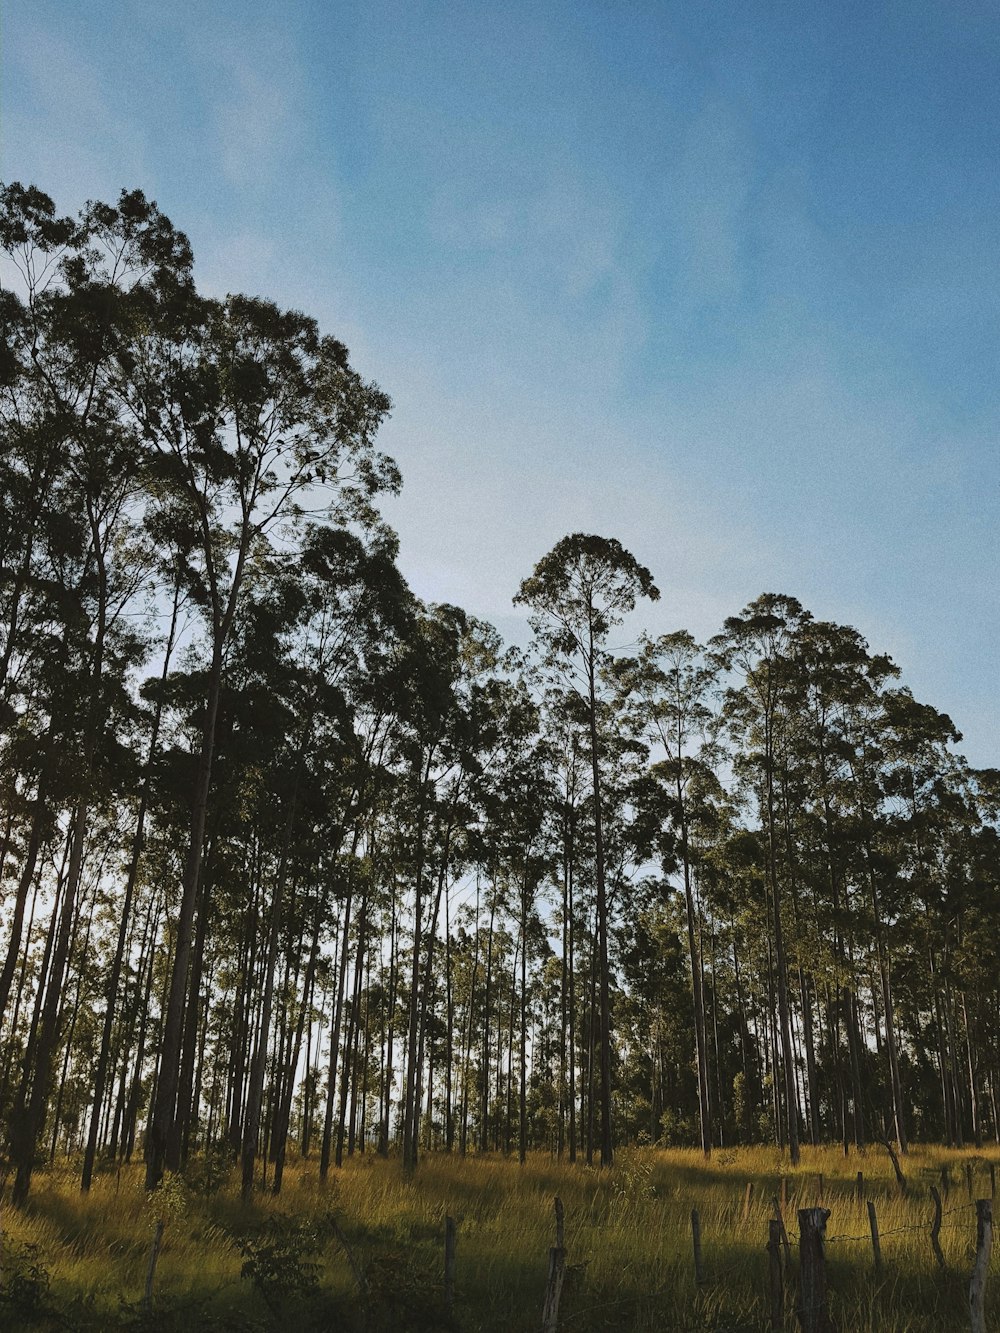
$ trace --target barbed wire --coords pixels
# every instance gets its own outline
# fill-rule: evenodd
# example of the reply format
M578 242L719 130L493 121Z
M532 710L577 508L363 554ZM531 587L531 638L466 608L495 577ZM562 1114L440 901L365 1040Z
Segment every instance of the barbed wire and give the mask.
M930 1232L935 1228L925 1220L917 1223L906 1224L886 1230L879 1229L879 1240L907 1232L915 1231ZM856 1235L842 1233L824 1237L824 1243L831 1244L846 1241L861 1241L870 1242L872 1236L869 1231ZM974 1202L962 1205L957 1205L941 1212L942 1218L958 1212L966 1212L976 1207ZM940 1224L938 1230L957 1229L963 1225L958 1222Z

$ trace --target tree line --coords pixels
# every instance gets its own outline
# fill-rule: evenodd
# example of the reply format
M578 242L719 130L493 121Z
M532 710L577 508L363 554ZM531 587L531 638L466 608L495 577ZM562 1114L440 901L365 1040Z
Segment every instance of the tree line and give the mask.
M409 1167L424 1150L556 1153L609 1165L620 1143L778 1143L797 1161L800 1142L930 1139L977 1143L1000 1132L999 773L968 765L949 717L918 701L855 629L816 619L790 595L762 594L702 646L684 630L617 649L616 630L659 595L651 573L614 539L572 533L536 565L515 595L532 617L531 649L506 649L493 627L454 606L421 604L399 571L397 542L377 506L401 481L375 439L391 404L311 318L255 297L199 294L189 242L140 191L65 218L39 189L12 184L0 193L4 339L0 376L0 1150L16 1203L26 1199L35 1168L68 1152L87 1190L97 1170L142 1156L150 1189L168 1172L240 1165L243 1190L280 1189L287 1156L316 1158L322 1178L352 1153L398 1151Z

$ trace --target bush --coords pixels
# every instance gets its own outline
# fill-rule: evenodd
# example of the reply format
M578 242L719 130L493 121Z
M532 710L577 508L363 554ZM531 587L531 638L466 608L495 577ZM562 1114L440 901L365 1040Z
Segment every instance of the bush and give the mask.
M311 1220L273 1213L258 1232L239 1241L239 1246L244 1259L240 1275L252 1282L272 1313L277 1314L287 1302L314 1296L318 1290L321 1267L314 1257L320 1253L326 1240L325 1228Z
M5 1246L3 1258L3 1279L0 1283L0 1324L4 1327L28 1326L47 1312L50 1282L49 1273L40 1260L38 1246L29 1243L15 1244Z

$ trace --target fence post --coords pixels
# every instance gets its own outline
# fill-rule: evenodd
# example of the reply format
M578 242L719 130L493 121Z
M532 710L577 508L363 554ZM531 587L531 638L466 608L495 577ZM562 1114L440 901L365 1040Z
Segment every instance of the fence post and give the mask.
M783 1214L777 1196L772 1196L772 1202L774 1217L779 1225L785 1263L786 1267L790 1264L790 1246L784 1223Z
M995 1199L996 1195L996 1167L994 1162L989 1162L990 1187L991 1199Z
M542 1319L542 1333L557 1333L559 1318L559 1306L565 1273L564 1216L563 1204L560 1199L555 1197L556 1235L557 1244L550 1248L548 1273Z
M800 1290L799 1319L803 1333L834 1333L827 1308L825 1262L823 1244L826 1222L830 1214L828 1209L815 1207L798 1210L800 1237Z
M769 1287L770 1327L772 1331L784 1329L784 1297L781 1253L782 1225L779 1220L771 1219L768 1225Z
M864 1198L864 1179L863 1172L859 1170L856 1177L856 1200L860 1203Z
M700 1219L698 1209L692 1209L690 1215L691 1219L694 1265L695 1269L696 1283L700 1288L704 1283L704 1273L701 1244Z
M873 1252L873 1263L876 1274L882 1274L882 1259L879 1232L875 1205L870 1198L867 1202L867 1208Z
M977 1218L977 1233L976 1256L969 1288L970 1323L971 1333L986 1333L985 1312L985 1289L992 1248L993 1235L992 1218L992 1204L990 1200L976 1200Z
M742 1219L744 1221L748 1220L753 1188L753 1181L747 1181L743 1202Z
M931 1244L938 1265L943 1268L945 1263L939 1240L939 1235L941 1227L942 1209L941 1199L936 1186L930 1186L930 1192L934 1205L934 1213L930 1233Z
M164 1218L159 1218L157 1222L154 1237L150 1251L145 1284L143 1305L147 1311L151 1309L153 1289L156 1268L162 1242L165 1224Z
M456 1260L456 1222L451 1216L446 1216L445 1221L444 1289L445 1308L449 1313L453 1310Z

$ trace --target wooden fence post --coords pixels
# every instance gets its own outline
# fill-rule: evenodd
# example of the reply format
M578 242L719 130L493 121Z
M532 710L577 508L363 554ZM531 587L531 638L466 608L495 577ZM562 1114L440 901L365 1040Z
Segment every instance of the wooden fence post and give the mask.
M691 1219L694 1265L695 1269L696 1283L699 1287L703 1285L705 1280L702 1256L701 1242L700 1221L698 1209L692 1209L690 1215Z
M782 1224L778 1219L771 1219L768 1226L769 1284L770 1327L772 1331L784 1329L784 1294L781 1250L782 1232Z
M456 1222L451 1216L446 1216L445 1221L444 1287L444 1298L446 1310L451 1313L454 1303L454 1295L456 1260Z
M555 1197L556 1235L557 1244L550 1248L548 1273L542 1319L542 1333L556 1333L558 1327L560 1298L565 1275L564 1212L563 1205L560 1199Z
M951 1179L950 1172L950 1168L946 1165L941 1168L941 1194L945 1199L949 1197Z
M157 1222L154 1237L150 1251L146 1277L143 1303L146 1310L150 1310L152 1306L152 1296L156 1267L161 1247L165 1224L164 1218L160 1218Z
M742 1218L743 1222L748 1220L751 1201L753 1190L753 1181L747 1181L743 1203Z
M971 1333L986 1333L985 1312L985 1289L992 1248L993 1235L992 1218L992 1200L976 1200L977 1218L977 1233L976 1256L969 1288L970 1323Z
M942 1209L941 1198L935 1186L930 1186L930 1192L934 1205L934 1213L930 1233L931 1245L938 1265L943 1268L945 1263L939 1240L939 1235L941 1227Z
M800 1237L800 1268L799 1319L803 1333L834 1333L827 1306L825 1263L823 1244L826 1222L830 1214L829 1210L816 1207L798 1210Z
M882 1259L879 1232L875 1205L870 1198L867 1202L867 1208L873 1252L873 1263L876 1274L882 1274Z
M790 1264L790 1246L784 1223L783 1214L777 1196L772 1196L772 1203L774 1218L779 1224L785 1263L786 1267Z

